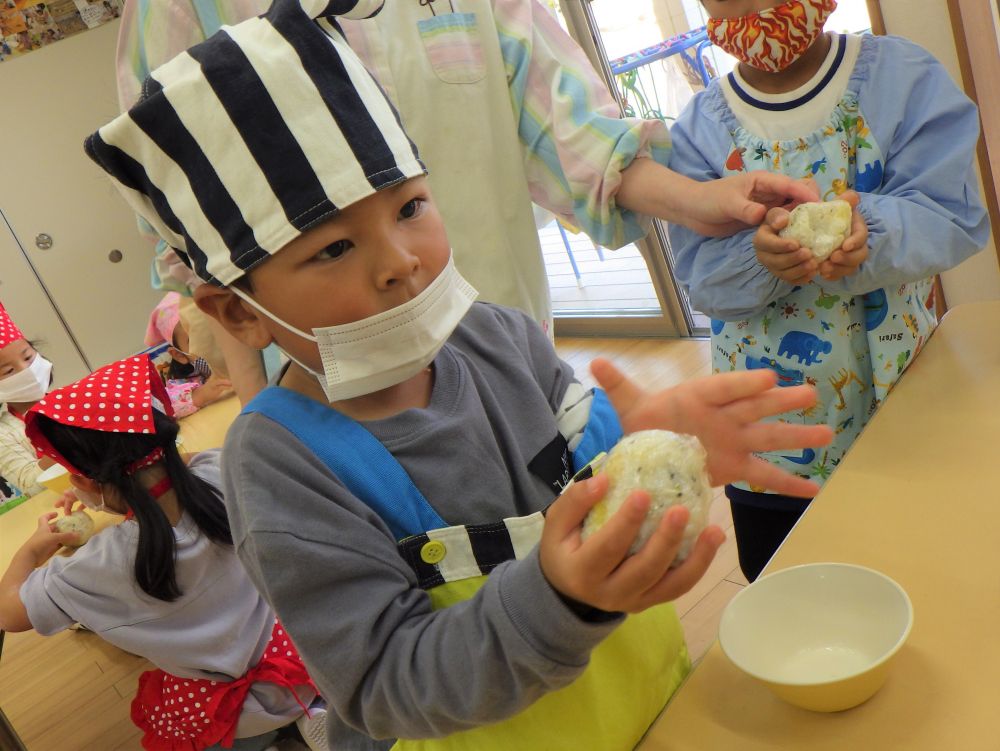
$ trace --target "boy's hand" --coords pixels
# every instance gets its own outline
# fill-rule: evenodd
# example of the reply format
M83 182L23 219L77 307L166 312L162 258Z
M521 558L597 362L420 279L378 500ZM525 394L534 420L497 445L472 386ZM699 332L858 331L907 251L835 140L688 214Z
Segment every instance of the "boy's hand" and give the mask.
M764 222L760 226L754 236L753 243L757 258L772 274L782 280L795 285L804 285L811 281L819 269L811 250L801 246L796 240L779 236L778 232L788 226L789 212L782 208L772 208L768 212Z
M856 191L847 191L838 197L851 204L853 211L851 232L840 248L836 250L819 265L819 273L826 280L833 281L855 273L868 256L868 228L865 220L857 208L861 198Z
M740 480L786 495L812 497L820 490L815 483L788 473L758 457L754 453L824 446L832 440L833 431L825 425L806 426L781 423L759 423L762 418L813 406L818 396L811 386L776 387L776 374L769 369L721 374L684 382L676 387L653 393L647 392L632 382L608 361L600 358L591 362L591 371L615 408L626 434L645 429L665 429L697 436L708 453L707 467L713 485L722 485Z
M716 526L707 527L700 535L689 557L675 569L669 569L682 541L689 514L684 506L674 506L666 512L659 526L638 553L628 557L628 550L637 535L650 503L649 495L640 491L633 492L624 505L595 533L584 542L580 536L583 521L587 513L608 491L608 479L601 474L593 478L572 485L549 507L539 549L542 571L551 585L564 596L602 610L613 612L639 612L654 605L675 599L685 593L703 576L726 535Z
M74 532L58 533L52 527L52 521L58 517L58 512L49 512L39 517L38 525L35 531L22 547L34 557L36 567L43 563L63 545L70 545L79 539L78 533Z
M759 224L764 220L768 210L777 207L789 209L800 203L820 200L816 183L811 180L795 180L784 175L762 171L752 171L695 184L695 189L690 191L689 200L682 215L676 220L704 236L723 237Z

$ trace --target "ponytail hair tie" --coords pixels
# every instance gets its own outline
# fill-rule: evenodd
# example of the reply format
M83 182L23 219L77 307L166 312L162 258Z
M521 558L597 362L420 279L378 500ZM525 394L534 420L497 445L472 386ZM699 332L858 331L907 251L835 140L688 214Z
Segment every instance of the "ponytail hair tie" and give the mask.
M158 447L150 453L127 466L125 469L125 475L133 475L139 471L150 466L163 459L165 455L165 451L162 447Z

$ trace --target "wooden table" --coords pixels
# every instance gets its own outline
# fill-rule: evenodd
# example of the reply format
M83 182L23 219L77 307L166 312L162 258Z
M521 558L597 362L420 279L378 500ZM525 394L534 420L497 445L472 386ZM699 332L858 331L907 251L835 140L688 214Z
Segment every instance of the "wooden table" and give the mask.
M809 562L842 561L865 565L888 574L906 589L914 606L914 625L908 642L896 656L887 683L869 702L838 714L811 713L783 703L762 686L735 669L715 643L638 747L642 751L833 749L975 750L1000 748L1000 711L996 681L1000 678L1000 316L1000 302L962 305L951 310L764 572Z

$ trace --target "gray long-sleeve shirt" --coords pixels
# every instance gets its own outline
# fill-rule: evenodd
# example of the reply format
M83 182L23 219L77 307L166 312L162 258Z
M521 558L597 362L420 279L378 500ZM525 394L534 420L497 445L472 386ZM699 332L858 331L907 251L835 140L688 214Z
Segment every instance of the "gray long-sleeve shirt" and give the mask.
M499 720L518 712L545 693L572 682L585 668L591 650L620 622L588 623L574 615L542 576L537 554L496 568L475 598L437 612L396 550L396 540L381 519L358 499L294 435L261 414L239 416L226 439L224 466L225 495L237 550L252 579L279 615L331 709L331 747L386 748L392 743L367 740L353 730L376 739L435 737ZM543 509L556 495L550 484L530 472L528 465L558 434L554 415L573 376L539 328L520 312L476 303L435 360L435 381L429 406L364 424L401 463L421 493L449 525L486 523Z

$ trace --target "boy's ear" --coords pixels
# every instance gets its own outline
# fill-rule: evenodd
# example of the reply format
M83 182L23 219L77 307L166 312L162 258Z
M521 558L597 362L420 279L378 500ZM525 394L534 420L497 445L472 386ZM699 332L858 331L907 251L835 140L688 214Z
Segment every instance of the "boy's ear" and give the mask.
M197 287L194 291L194 301L198 308L207 315L215 319L235 338L244 344L255 349L264 349L274 340L263 323L261 315L229 289L206 283Z

